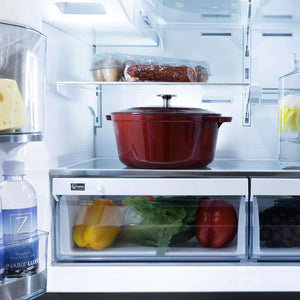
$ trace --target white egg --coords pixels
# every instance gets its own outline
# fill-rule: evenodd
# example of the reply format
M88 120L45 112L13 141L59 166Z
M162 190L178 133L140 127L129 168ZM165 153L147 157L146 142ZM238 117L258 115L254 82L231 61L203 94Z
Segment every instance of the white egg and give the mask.
M104 81L103 75L102 73L102 69L103 61L98 61L94 66L93 71L93 75L96 81Z
M121 63L118 60L110 58L103 62L102 74L105 81L118 81L122 78L121 77L123 71L123 67Z

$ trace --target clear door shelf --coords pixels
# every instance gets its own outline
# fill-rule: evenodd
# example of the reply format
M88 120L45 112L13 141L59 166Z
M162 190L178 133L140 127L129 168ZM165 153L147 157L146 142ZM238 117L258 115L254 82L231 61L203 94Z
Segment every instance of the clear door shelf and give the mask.
M29 299L33 299L45 293L46 293L47 281L47 254L48 236L48 232L38 230L37 233L32 236L20 239L8 244L4 245L4 252L6 248L25 246L29 248L31 243L38 243L38 264L35 273L31 275L27 274L23 277L15 278L5 278L3 284L0 284L0 299L3 300L20 299L18 300Z

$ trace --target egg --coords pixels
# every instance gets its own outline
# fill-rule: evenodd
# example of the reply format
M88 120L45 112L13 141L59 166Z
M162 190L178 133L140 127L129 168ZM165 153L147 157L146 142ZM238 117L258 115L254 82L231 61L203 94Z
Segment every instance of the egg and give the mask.
M104 81L103 75L102 72L102 68L101 70L103 63L103 61L98 61L94 66L93 71L93 75L95 80L98 81Z
M121 63L117 60L112 58L105 60L102 67L102 74L105 81L118 81L122 78L121 77L123 71L123 67Z

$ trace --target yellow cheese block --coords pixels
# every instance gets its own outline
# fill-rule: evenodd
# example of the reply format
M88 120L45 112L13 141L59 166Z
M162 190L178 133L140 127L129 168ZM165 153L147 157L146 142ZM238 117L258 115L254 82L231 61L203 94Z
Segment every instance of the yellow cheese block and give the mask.
M15 80L7 79L0 79L0 130L18 129L28 124L28 116L25 108L24 103L17 84Z

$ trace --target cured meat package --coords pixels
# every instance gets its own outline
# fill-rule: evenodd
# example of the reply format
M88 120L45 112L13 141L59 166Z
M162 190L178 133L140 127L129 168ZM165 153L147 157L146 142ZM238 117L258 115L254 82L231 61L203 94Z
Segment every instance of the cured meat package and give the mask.
M95 56L92 66L91 71L93 75L93 79L97 81L105 81L112 82L116 81L139 82L149 81L156 82L207 82L210 74L207 62L163 57L156 57L131 55L116 53L104 53L99 55Z

